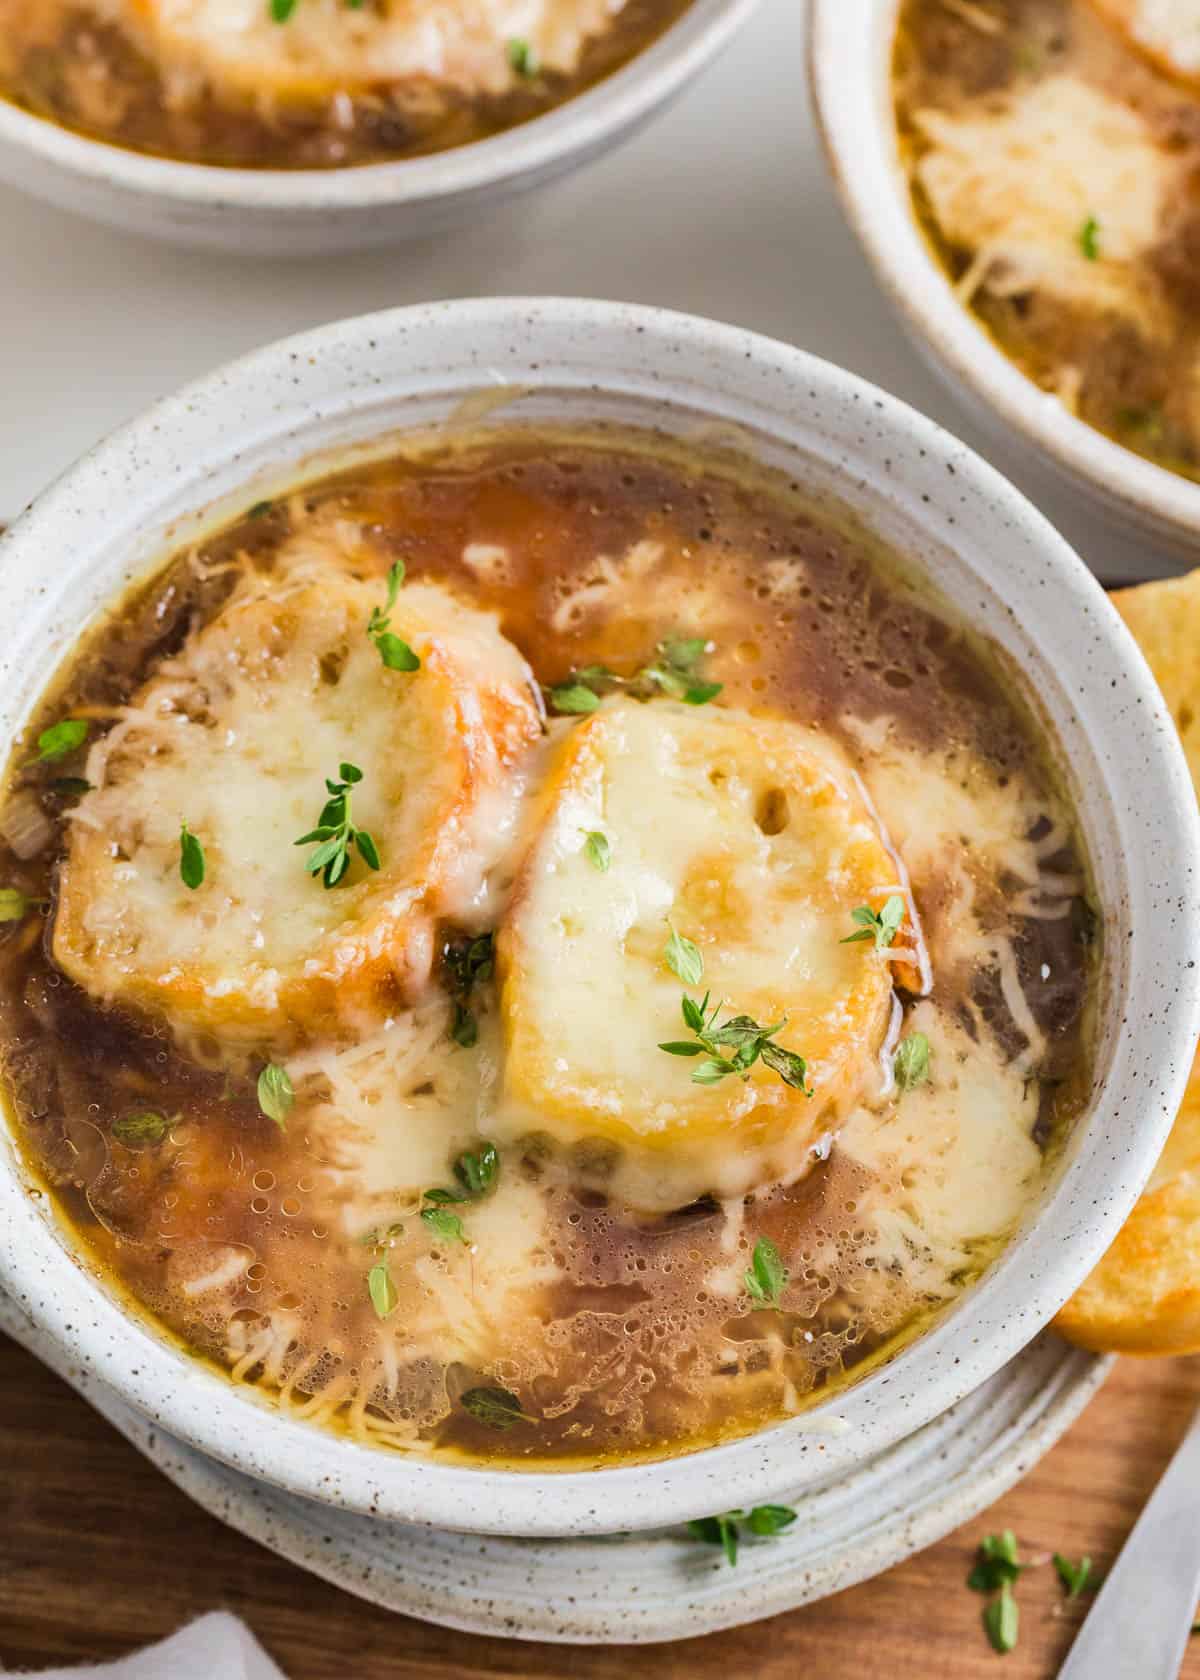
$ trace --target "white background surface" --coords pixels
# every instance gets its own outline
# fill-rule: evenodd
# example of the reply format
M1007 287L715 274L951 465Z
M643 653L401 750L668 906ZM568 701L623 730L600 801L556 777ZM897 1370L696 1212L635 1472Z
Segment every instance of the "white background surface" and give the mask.
M731 48L665 117L601 161L463 231L386 252L289 262L177 251L95 227L0 189L0 519L10 519L56 474L108 430L178 385L255 346L322 321L391 305L451 296L522 293L587 295L653 303L725 319L804 346L865 375L934 416L979 448L1032 495L1107 580L1172 568L1169 562L1111 532L1066 489L1044 484L1018 459L990 443L918 360L885 306L839 213L814 133L805 75L805 0L763 0L758 12Z

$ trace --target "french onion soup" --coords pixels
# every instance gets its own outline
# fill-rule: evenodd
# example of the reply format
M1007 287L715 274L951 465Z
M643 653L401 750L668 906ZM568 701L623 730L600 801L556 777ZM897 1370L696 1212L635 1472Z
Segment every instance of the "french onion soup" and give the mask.
M172 559L85 635L14 750L0 822L0 1056L23 1154L89 1270L183 1345L289 1410L382 1446L473 1461L582 1466L678 1452L788 1417L896 1351L980 1275L1021 1221L1090 1091L1098 922L1075 816L1043 727L1006 663L850 516L746 458L630 430L536 431L513 426L417 439L249 511Z
M1023 372L1079 418L1166 469L1200 479L1200 0L903 0L894 61L894 96L900 148L918 219L966 305Z
M329 169L418 156L489 137L542 114L596 83L641 51L686 9L689 0L36 0L0 0L0 95L35 114L99 140L191 163L262 169Z

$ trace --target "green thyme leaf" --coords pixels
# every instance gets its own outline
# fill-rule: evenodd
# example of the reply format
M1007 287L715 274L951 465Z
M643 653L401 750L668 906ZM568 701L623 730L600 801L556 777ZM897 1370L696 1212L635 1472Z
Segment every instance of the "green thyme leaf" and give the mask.
M782 1292L788 1282L789 1274L775 1244L767 1237L760 1237L756 1243L751 1266L744 1274L745 1288L755 1300L766 1306L779 1308Z
M461 1220L455 1215L436 1205L422 1207L420 1214L421 1219L430 1228L434 1235L444 1241L466 1243L466 1237Z
M54 778L48 783L49 790L61 798L80 797L91 790L92 784L84 777L63 776Z
M921 1084L929 1077L930 1049L927 1035L915 1031L900 1042L893 1059L893 1073L898 1089L903 1092L908 1091Z
M690 1521L687 1526L693 1537L707 1544L721 1547L729 1564L735 1567L738 1561L739 1529L743 1526L757 1537L766 1538L777 1536L797 1520L797 1513L793 1508L782 1505L755 1506L749 1513L737 1510Z
M785 1083L811 1097L813 1088L807 1083L807 1063L804 1057L770 1041L764 1036L755 1047L761 1053L762 1059Z
M685 986L697 986L703 977L704 967L702 954L696 944L689 939L677 933L673 926L668 922L669 936L663 955L668 967Z
M205 855L201 842L189 829L185 822L181 825L180 842L180 875L183 882L189 889L195 890L203 883L205 876Z
M798 1514L793 1508L783 1505L770 1504L752 1508L746 1521L746 1526L756 1535L766 1537L774 1536L791 1526L797 1519Z
M67 718L51 726L39 734L37 741L38 753L28 764L32 765L43 762L54 762L66 756L84 743L90 731L89 720Z
M722 684L705 681L696 676L695 667L709 646L708 641L698 637L678 637L658 643L655 658L629 678L622 677L604 665L585 666L574 671L568 681L547 690L547 701L552 710L565 715L590 713L598 707L602 695L615 690L644 701L662 695L694 705L706 704L722 691Z
M692 1074L692 1081L703 1085L716 1084L729 1075L738 1071L736 1064L726 1058L709 1057L698 1065Z
M514 36L507 43L506 53L509 64L518 74L527 77L536 76L540 70L540 62L536 51L526 39Z
M597 870L602 873L607 872L611 863L611 846L607 837L602 831L591 831L586 836L585 851L588 859Z
M421 664L420 658L405 641L390 631L384 631L373 637L384 667L401 672L412 672L418 670Z
M478 1154L463 1151L454 1162L454 1175L468 1195L476 1199L485 1194L493 1187L499 1171L499 1156L494 1144L485 1141Z
M1015 1583L1025 1566L1019 1563L1016 1538L1010 1529L1001 1533L986 1536L978 1547L975 1564L967 1578L967 1585L973 1590L984 1593L994 1592L1007 1583Z
M128 1147L152 1146L162 1142L175 1121L156 1111L140 1111L116 1119L111 1125L111 1133L117 1140Z
M700 1043L692 1041L668 1041L657 1044L659 1049L669 1054L682 1057L696 1057L702 1053L703 1047Z
M406 565L402 559L398 559L390 566L387 576L387 590L385 611L390 612L395 604L406 575Z
M675 671L686 674L692 670L706 650L708 642L703 638L681 638L665 640L661 645L660 650L668 666Z
M352 847L356 847L364 862L374 871L381 867L380 855L373 837L366 831L355 828L352 821L352 790L363 778L362 769L344 760L339 766L340 782L327 778L325 784L329 796L320 813L317 826L293 842L298 846L318 843L304 865L309 875L320 875L327 890L335 886L346 876L350 864Z
M633 681L633 689L655 687L671 697L692 705L706 704L722 691L723 684L697 680L694 676L695 667L707 648L707 640L700 638L672 638L660 643L657 650L658 659L643 669Z
M450 1037L463 1048L473 1047L478 1042L478 1023L475 1015L467 1004L474 985L490 978L494 969L493 935L488 933L463 940L449 940L442 948L442 967L454 1005Z
M278 1125L281 1131L286 1129L285 1124L286 1118L295 1101L293 1085L286 1068L269 1062L260 1072L257 1083L257 1097L261 1112Z
M373 608L368 621L366 633L373 642L385 667L396 671L410 673L420 669L421 661L409 644L390 629L390 616L405 576L404 561L398 560L388 569L386 603L383 609Z
M1010 1583L1005 1582L1001 1588L998 1596L985 1606L983 1613L984 1627L993 1649L998 1653L1005 1654L1013 1650L1017 1644L1019 1629L1019 1610Z
M263 517L271 511L274 505L273 500L259 500L249 508L245 517L249 519L258 519ZM277 21L284 21L282 18ZM296 0L292 0L293 5Z
M522 1410L519 1398L509 1390L496 1387L475 1387L464 1392L460 1397L460 1405L472 1416L489 1427L507 1431L519 1422L531 1423L537 1421Z
M860 925L858 931L842 939L840 943L851 943L873 939L877 951L891 946L898 930L904 920L906 907L904 898L900 895L891 895L886 901L881 911L877 912L867 905L857 907L851 913L851 920Z
M1100 255L1099 240L1100 224L1094 215L1089 215L1080 228L1078 238L1079 247L1087 260L1096 261Z
M1087 1589L1092 1567L1091 1558L1085 1555L1081 1558L1078 1564L1072 1564L1063 1554L1055 1553L1053 1557L1054 1568L1065 1590L1068 1600L1073 1600Z
M698 1004L692 999L686 995L682 998L681 1009L682 1015L686 1025L697 1034L705 1029L705 1012L707 1008L708 998L707 993L703 1004Z
M12 887L0 888L0 923L22 920L36 902L19 889Z
M354 832L355 843L359 852L363 859L372 870L377 871L382 867L377 847L373 838L367 831L359 829Z
M736 1566L738 1559L738 1520L743 1516L739 1510L716 1516L697 1519L688 1522L688 1529L695 1538L705 1543L722 1547L730 1566Z
M387 1318L398 1306L398 1297L386 1260L381 1260L371 1267L367 1281L369 1295L377 1317L382 1320Z
M557 712L564 715L581 715L594 712L600 704L600 699L593 689L580 682L576 682L553 687L549 690L548 697L551 707Z

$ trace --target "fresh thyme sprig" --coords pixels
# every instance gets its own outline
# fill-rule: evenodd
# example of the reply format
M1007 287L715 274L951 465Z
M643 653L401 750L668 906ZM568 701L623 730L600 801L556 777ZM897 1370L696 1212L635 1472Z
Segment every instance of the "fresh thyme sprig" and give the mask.
M787 1016L765 1028L747 1015L733 1015L718 1025L717 1018L723 1005L718 1003L710 1008L710 994L706 993L701 1003L685 994L680 1002L683 1020L694 1035L693 1040L659 1042L658 1047L668 1054L686 1058L705 1057L692 1072L693 1082L705 1085L715 1084L732 1074L749 1079L751 1067L760 1059L788 1085L811 1097L814 1090L807 1080L807 1064L804 1057L775 1043L773 1038L786 1024Z
M442 962L454 1006L454 1015L450 1031L451 1038L465 1049L474 1046L478 1038L478 1025L476 1017L468 1005L472 990L476 983L489 979L494 969L494 946L492 933L487 933L463 939L447 941L442 950Z
M657 645L655 658L630 678L623 678L604 665L589 665L574 671L567 682L547 689L547 700L552 710L565 715L587 714L597 709L603 694L621 692L644 701L662 693L691 705L705 705L722 691L723 684L702 680L697 674L697 666L710 645L703 637L667 639Z
M891 946L905 917L906 907L904 898L897 893L888 897L881 910L877 912L868 905L859 906L851 912L851 919L859 925L859 930L842 939L840 943L852 943L873 939L876 951Z
M767 1538L776 1536L792 1525L797 1519L797 1513L793 1508L783 1505L765 1505L752 1508L749 1512L734 1510L715 1516L690 1521L687 1526L693 1537L705 1543L721 1547L729 1564L736 1567L738 1560L740 1530L744 1528L757 1537Z
M458 1185L454 1188L435 1187L425 1191L419 1217L435 1235L447 1241L466 1242L466 1236L461 1219L447 1208L477 1200L489 1193L495 1183L499 1170L499 1155L493 1143L485 1142L478 1153L462 1152L455 1161L452 1169Z
M485 1140L477 1153L466 1151L459 1154L453 1164L454 1188L434 1187L423 1191L419 1217L440 1240L465 1243L467 1239L460 1217L448 1210L455 1206L480 1200L494 1188L499 1173L500 1159L494 1144ZM380 1248L403 1232L405 1222L401 1219L385 1227L373 1230L361 1239L364 1246Z
M402 672L413 672L420 668L421 660L408 643L391 631L390 616L405 576L405 566L403 560L398 560L390 567L387 577L387 590L386 603L383 609L373 608L368 623L366 633L373 642L385 667Z
M374 840L366 830L355 828L351 819L352 787L362 780L363 771L353 764L342 762L339 767L340 781L325 780L329 797L320 814L317 827L294 842L298 846L319 843L305 865L309 874L321 874L326 889L336 886L345 876L350 864L351 847L355 846L366 864L374 871L380 868L380 857Z

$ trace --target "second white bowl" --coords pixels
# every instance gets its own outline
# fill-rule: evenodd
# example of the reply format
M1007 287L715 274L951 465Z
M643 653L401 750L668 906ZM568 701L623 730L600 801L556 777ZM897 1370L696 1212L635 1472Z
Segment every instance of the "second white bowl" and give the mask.
M848 221L915 347L979 420L1004 439L1015 440L1032 460L1052 466L1067 482L1136 535L1170 545L1194 563L1200 550L1200 486L1127 450L1070 413L1056 397L1037 388L996 345L960 300L917 226L897 148L891 91L891 58L901 0L812 0L809 27L809 66L817 114L833 177Z
M417 158L342 169L285 171L213 167L143 154L93 139L28 113L0 98L0 179L54 205L120 229L183 245L226 248L240 254L284 256L342 252L422 237L490 212L517 193L534 188L593 158L636 130L685 88L730 39L758 0L694 0L683 16L656 41L596 86L539 117L488 139Z

